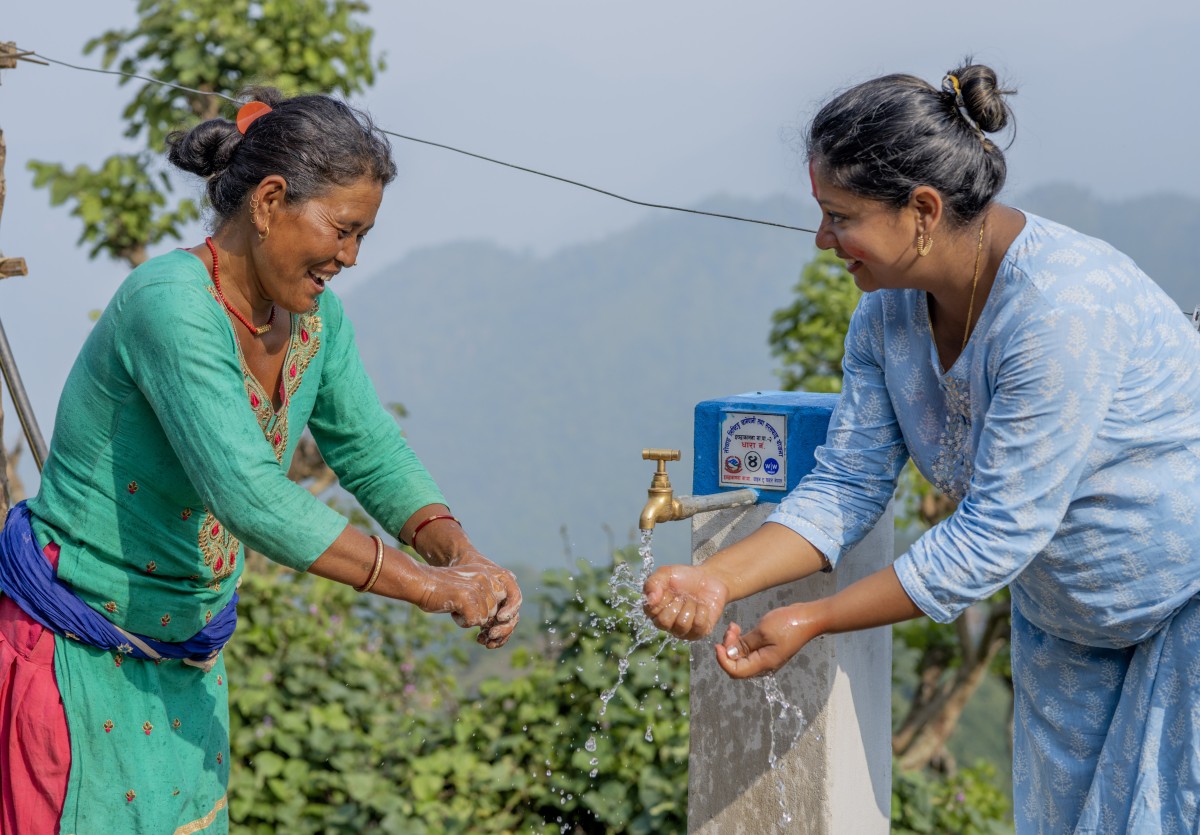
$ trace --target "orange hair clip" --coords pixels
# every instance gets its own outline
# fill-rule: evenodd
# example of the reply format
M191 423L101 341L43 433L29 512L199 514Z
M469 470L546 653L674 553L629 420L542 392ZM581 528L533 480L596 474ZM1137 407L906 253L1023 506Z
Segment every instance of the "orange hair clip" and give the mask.
M271 112L272 108L264 102L258 101L250 101L243 105L239 110L236 117L236 124L238 129L241 134L245 135L251 124L257 119L266 113Z

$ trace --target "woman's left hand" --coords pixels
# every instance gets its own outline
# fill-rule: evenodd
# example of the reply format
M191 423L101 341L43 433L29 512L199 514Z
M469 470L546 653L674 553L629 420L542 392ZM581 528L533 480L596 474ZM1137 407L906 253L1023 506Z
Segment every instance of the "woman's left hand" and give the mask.
M505 599L493 618L483 625L476 641L490 649L497 648L505 644L515 629L519 619L519 612L522 601L522 594L515 576L512 572L499 566L476 551L471 550L451 562L451 566L458 568L474 565L486 567L494 574L498 575L507 593Z
M773 610L767 613L753 630L744 634L736 623L730 624L721 643L716 645L717 664L731 677L740 679L770 673L779 669L810 641L822 633L809 604L798 603Z

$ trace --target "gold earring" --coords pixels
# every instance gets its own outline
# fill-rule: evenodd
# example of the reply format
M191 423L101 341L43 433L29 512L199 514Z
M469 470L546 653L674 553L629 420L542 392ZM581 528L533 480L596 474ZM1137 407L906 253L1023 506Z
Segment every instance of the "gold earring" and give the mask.
M259 201L256 196L252 195L249 202L250 214L253 219L256 214L259 205Z
M916 249L919 256L924 257L931 250L933 242L932 236L927 237L923 234L918 236L916 244Z
M264 231L258 232L258 237L260 242L265 241L269 234L269 226L264 228Z

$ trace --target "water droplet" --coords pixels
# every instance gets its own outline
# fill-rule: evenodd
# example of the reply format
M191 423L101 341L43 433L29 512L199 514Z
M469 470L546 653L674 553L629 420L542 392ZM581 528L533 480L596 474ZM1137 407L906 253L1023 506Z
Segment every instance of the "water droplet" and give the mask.
M596 739L592 735L585 743L585 749L590 752L595 752L597 747Z
M648 742L653 742L653 737L652 726L648 726L645 734L644 739Z

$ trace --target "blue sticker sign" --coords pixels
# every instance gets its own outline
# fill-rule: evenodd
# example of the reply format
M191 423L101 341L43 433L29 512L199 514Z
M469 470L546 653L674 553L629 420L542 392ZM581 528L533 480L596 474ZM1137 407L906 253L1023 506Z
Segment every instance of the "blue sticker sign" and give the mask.
M725 413L721 429L720 448L722 459L719 482L721 486L751 487L772 490L786 490L787 479L786 464L786 414L732 413Z

